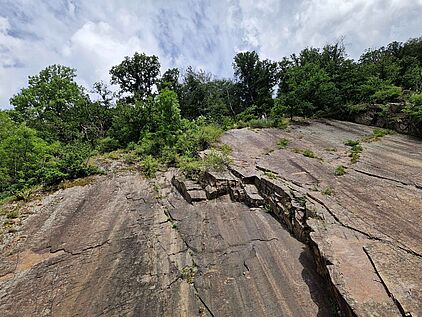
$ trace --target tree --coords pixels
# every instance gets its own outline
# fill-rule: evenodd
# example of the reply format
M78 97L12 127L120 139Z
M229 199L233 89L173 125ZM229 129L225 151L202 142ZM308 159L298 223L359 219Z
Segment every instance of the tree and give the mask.
M296 115L313 116L319 113L325 113L334 110L339 101L337 89L324 69L317 64L309 62L302 66L298 65L290 67L286 73L285 86L285 90L279 92L279 99L276 106L280 112L284 108L287 113L291 116Z
M267 112L271 109L273 104L272 93L278 77L278 65L268 59L261 61L258 55L255 51L250 52L242 52L237 54L234 58L233 66L235 76L239 86L240 97L244 105L244 108L255 106L258 113L263 114Z
M152 95L157 83L160 72L160 65L158 57L154 55L152 56L148 56L143 53L136 52L133 57L126 56L120 64L112 67L110 71L111 79L111 83L119 85L122 94L126 93L129 94L131 100L135 99L146 100L146 98Z
M58 140L66 142L73 140L79 137L79 131L74 123L74 107L82 108L90 103L89 99L83 88L75 82L76 73L74 69L59 65L52 65L43 70L37 75L29 77L29 86L23 89L17 94L10 99L10 103L15 106L14 119L21 122L25 121L29 127L36 129L41 137L47 140Z
M170 69L169 69L165 72L164 73L158 82L157 87L158 85L158 91L161 91L165 89L171 90L175 92L179 95L180 93L181 85L179 82L180 71L176 68L172 68Z
M206 106L204 102L207 95L207 90L206 85L211 81L212 75L202 70L196 71L190 66L186 70L183 77L183 81L181 89L180 100L180 105L182 116L189 119L192 119L202 115L206 116Z

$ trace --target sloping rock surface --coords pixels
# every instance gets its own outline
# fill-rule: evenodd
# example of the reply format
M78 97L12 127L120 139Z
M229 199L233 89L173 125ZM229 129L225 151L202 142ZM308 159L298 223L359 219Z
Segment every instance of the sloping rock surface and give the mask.
M422 284L420 274L422 270L422 185L422 142L410 137L399 135L389 135L374 139L372 128L351 123L334 121L319 121L309 125L295 126L284 131L275 129L259 130L246 129L229 131L221 140L233 148L231 172L247 182L253 182L273 212L297 238L309 244L312 248L320 272L331 284L331 289L344 313L361 316L392 316L397 315L422 316ZM350 148L343 143L348 140L359 140L363 148L359 159L355 164L350 161ZM281 138L288 141L288 147L278 149L276 144ZM336 168L341 165L345 167L346 175L336 175ZM312 150L313 158L302 155Z
M170 183L171 172L154 181L148 182L139 174L132 172L98 177L94 184L59 191L27 207L27 217L10 243L3 245L0 263L0 309L2 317L15 316L331 316L334 308L322 279L318 274L309 248L292 237L270 214L258 209L250 209L242 203L233 203L227 196L216 200L199 202L192 205L183 199ZM188 189L193 186L197 192L201 187L187 181Z
M198 183L186 179L174 170L167 171L154 180L148 181L135 171L111 171L105 176L98 176L91 184L58 191L40 200L28 203L21 212L23 219L16 233L8 233L0 247L0 316L339 316L422 316L421 279L422 142L396 134L373 139L371 127L335 121L319 121L282 130L272 129L243 129L226 132L221 141L232 146L232 163L226 171L208 171ZM352 165L349 155L351 150L343 141L360 140L363 148L359 160ZM276 145L281 138L287 140L288 145L281 149ZM336 168L344 165L346 175L336 175ZM314 158L302 155L312 151Z

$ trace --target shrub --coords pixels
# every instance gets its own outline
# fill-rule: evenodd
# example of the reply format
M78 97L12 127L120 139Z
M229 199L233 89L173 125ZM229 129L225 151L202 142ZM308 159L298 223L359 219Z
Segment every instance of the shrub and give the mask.
M400 98L402 94L402 88L397 86L391 85L383 85L382 88L377 91L371 96L371 100L375 102L383 102L394 101Z
M102 138L97 141L97 150L101 153L105 153L114 151L118 149L119 147L119 141L111 137L104 137L106 138Z
M178 158L177 165L180 170L186 175L186 177L193 179L197 179L201 174L202 170L203 172L204 166L203 161L199 158L192 158L187 156L183 156Z
M420 94L414 94L410 96L409 101L410 101L403 110L403 112L407 113L416 123L421 123L422 121L422 93L418 93Z
M206 170L222 171L230 162L230 159L227 154L222 152L215 149L211 149L206 155L203 163Z
M152 178L155 177L156 173L158 170L159 165L158 160L151 156L151 155L147 155L141 162L141 165L143 174L148 178Z
M274 180L275 179L277 178L276 174L271 171L266 171L265 170L264 175L270 179Z
M386 135L392 134L392 131L388 130L389 129L375 128L373 131L373 136L378 137L376 138L383 137Z
M351 151L349 155L350 158L351 156L351 161L352 163L356 163L359 159L360 158L360 154L363 150L359 140L348 140L343 144L350 146L351 146Z

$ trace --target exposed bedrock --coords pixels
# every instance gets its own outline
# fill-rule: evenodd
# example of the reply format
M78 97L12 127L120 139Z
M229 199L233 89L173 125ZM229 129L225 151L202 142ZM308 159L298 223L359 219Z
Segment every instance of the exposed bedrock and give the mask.
M235 201L270 212L297 239L307 244L312 252L319 273L330 286L331 292L343 314L350 316L420 316L422 312L422 285L420 275L422 271L421 246L422 174L422 142L404 136L394 135L363 144L364 149L358 163L351 164L344 141L348 139L363 139L372 133L369 127L335 121L331 122L317 122L307 126L296 127L286 132L274 129L260 130L243 129L230 131L221 139L233 148L233 162L226 172L207 172L199 183L192 187L194 191L203 190L202 198L213 199L225 195ZM183 177L175 176L172 181L184 197L189 197L190 185L183 190ZM290 140L288 149L277 149L275 145L281 137ZM347 173L341 176L335 176L336 165L345 165ZM298 149L312 149L316 158L305 157Z
M321 121L282 130L270 129L259 130L245 129L227 131L220 140L232 147L232 163L227 171L206 173L199 183L187 180L171 169L148 181L128 166L110 165L109 175L95 176L90 184L64 189L25 204L19 214L19 223L13 232L6 233L0 247L0 316L254 316L338 316L338 308L345 316L421 316L422 228L422 142L401 135L388 135L370 142L361 142L363 149L357 163L351 163L345 140L361 140L372 133L372 129L362 125L333 121ZM277 144L280 139L287 139L288 146L279 150ZM343 165L346 174L336 177L336 167ZM314 158L303 156L304 150L312 151Z

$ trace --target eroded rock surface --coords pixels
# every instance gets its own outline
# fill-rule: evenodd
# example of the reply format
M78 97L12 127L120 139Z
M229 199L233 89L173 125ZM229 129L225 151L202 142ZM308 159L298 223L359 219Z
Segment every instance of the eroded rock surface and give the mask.
M0 316L337 316L421 316L421 273L422 142L400 135L390 135L375 139L367 138L373 131L368 127L344 122L322 121L283 130L271 129L258 130L246 129L228 131L221 140L232 147L232 163L226 171L209 172L197 183L182 177L177 171L171 170L148 182L136 171L116 172L112 167L108 176L99 176L90 185L62 190L27 205L23 211L24 218L16 233L8 234L1 247L0 270ZM363 150L357 163L352 164L349 157L350 147L343 144L348 139L370 140L362 143ZM334 172L340 164L346 167L346 175L336 176ZM280 148L276 145L280 139L288 140L286 148ZM315 158L303 156L305 150L313 151Z
M156 181L146 182L140 174L132 172L99 177L91 185L61 190L28 207L29 214L13 240L2 248L0 279L0 309L2 317L11 316L330 316L335 308L323 281L317 272L310 250L294 238L269 214L259 209L250 209L242 203L234 203L226 197L211 201L206 200L191 205L169 183L173 174L169 172Z
M273 212L297 238L308 243L312 248L320 273L331 282L331 288L344 312L361 316L418 316L422 314L421 277L422 233L421 229L422 219L422 142L403 135L390 135L379 138L372 138L372 128L351 123L332 121L322 121L302 126L296 126L284 131L275 129L263 130L242 129L227 132L222 140L233 148L232 173L247 183L253 182ZM349 156L350 148L343 143L349 140L360 140L363 150L357 163L352 164ZM288 140L288 147L279 150L276 145L279 139ZM340 164L346 168L346 175L336 176L335 171ZM314 158L303 156L304 150L312 151Z

